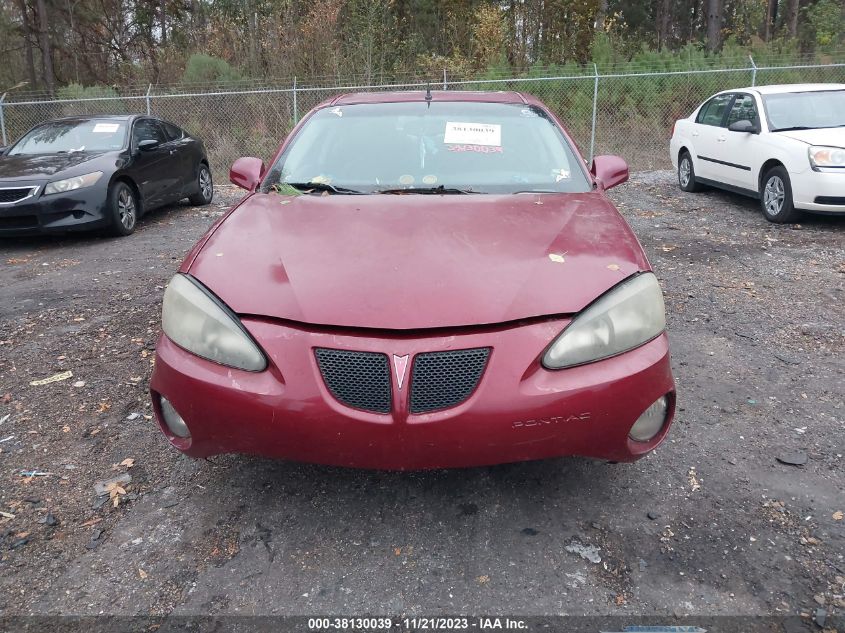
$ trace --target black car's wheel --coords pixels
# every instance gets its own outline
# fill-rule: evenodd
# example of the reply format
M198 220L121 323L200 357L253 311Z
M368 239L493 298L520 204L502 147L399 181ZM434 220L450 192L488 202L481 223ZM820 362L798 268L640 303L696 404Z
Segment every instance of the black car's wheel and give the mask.
M685 151L679 156L678 169L678 180L680 188L684 191L689 192L695 192L701 190L701 185L696 181L694 167L690 154Z
M761 182L761 206L764 217L772 223L785 223L797 221L801 213L794 208L790 179L785 168L781 166L775 166L767 171Z
M200 164L197 173L197 180L198 192L189 197L189 202L195 206L203 206L211 203L214 194L212 176L208 167L204 164Z
M139 206L137 197L133 189L125 182L117 181L110 187L108 195L108 205L111 215L113 233L120 236L125 236L134 232L139 215Z

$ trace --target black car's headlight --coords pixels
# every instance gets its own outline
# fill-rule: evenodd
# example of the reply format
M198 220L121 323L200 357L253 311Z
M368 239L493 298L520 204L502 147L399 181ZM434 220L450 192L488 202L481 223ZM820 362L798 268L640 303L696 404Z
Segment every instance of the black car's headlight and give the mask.
M266 359L256 344L235 315L196 281L182 274L176 274L165 290L162 314L162 326L165 334L179 346L196 355L221 364L250 371L263 371L267 365Z
M542 360L543 365L551 370L583 364L610 357L637 347L658 336L665 328L665 309L662 293L657 279L653 273L644 273L623 282L601 297L574 318L547 350Z
M102 176L104 172L98 171L87 174L48 183L45 187L44 194L45 195L67 192L91 186L95 184Z

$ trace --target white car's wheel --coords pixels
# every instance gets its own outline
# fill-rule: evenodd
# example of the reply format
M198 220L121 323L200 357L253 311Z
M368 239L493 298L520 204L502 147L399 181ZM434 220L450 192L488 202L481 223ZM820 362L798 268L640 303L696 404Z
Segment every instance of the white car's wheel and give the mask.
M783 166L775 166L767 171L761 182L761 206L764 217L772 223L784 223L797 221L800 214L794 207L790 180L788 173Z
M689 192L695 192L700 190L701 186L696 180L693 162L689 153L685 151L679 156L678 167L678 180L680 188L684 191Z

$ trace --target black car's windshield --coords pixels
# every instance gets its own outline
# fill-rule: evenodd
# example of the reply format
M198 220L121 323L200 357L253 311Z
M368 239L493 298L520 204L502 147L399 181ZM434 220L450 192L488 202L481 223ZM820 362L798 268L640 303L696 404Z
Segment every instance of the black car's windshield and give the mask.
M573 150L558 128L541 110L517 104L462 102L424 102L365 104L325 108L315 113L302 128L270 171L262 186L263 191L287 189L283 183L320 183L333 185L340 194L344 190L362 193L408 194L439 193L512 193L530 191L555 192L586 192L592 189Z
M839 127L845 125L845 90L826 90L763 95L763 99L769 121L770 130L774 131L796 129L809 129Z
M52 122L39 126L28 133L15 144L7 154L11 155L25 155L120 150L124 145L126 136L127 122L118 120L100 119L74 120Z

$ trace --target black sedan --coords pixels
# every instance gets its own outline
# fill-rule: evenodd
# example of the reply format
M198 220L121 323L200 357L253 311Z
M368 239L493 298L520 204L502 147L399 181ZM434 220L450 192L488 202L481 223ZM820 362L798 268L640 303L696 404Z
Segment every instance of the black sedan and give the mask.
M105 228L118 235L132 234L142 213L187 197L194 206L211 203L213 195L212 177L203 143L175 125L149 116L125 115L62 118L36 126L11 147L0 149L0 236L61 232Z

